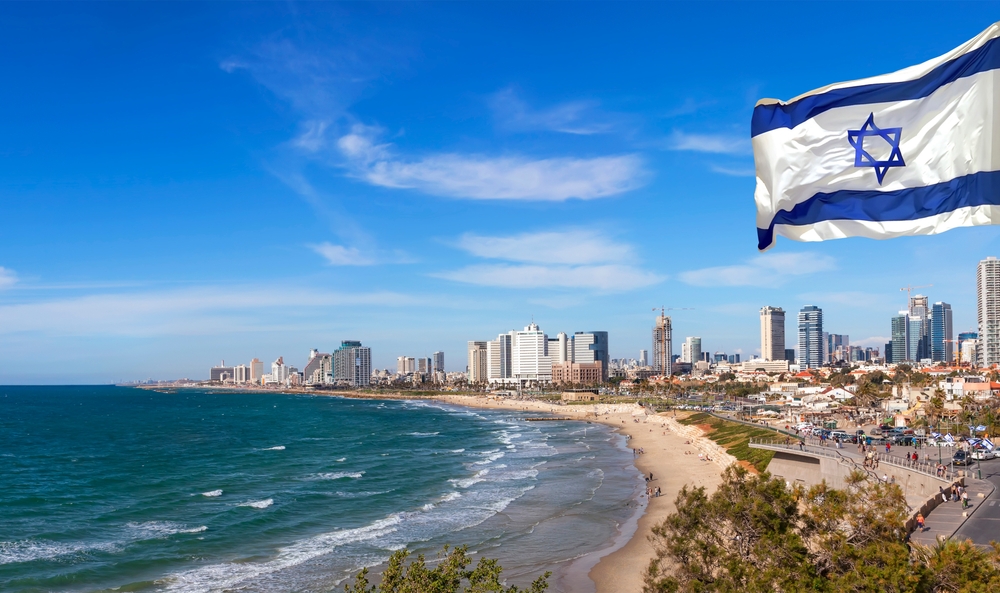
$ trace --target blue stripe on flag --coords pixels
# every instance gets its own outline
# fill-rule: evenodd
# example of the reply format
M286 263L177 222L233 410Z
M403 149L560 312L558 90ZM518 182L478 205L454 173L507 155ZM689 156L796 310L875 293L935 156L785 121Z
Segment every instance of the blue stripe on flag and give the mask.
M1000 170L971 174L934 185L883 192L845 190L829 193L820 193L796 205L790 210L781 210L776 213L767 228L758 228L758 248L763 251L774 242L774 224L805 225L826 221L851 220L881 222L914 220L945 213L964 207L988 205L1000 205Z
M825 93L805 97L793 103L755 106L751 124L751 137L779 128L792 128L828 110L840 107L917 99L928 96L941 86L978 73L1000 68L1000 39L992 39L979 48L941 65L922 77L914 80L896 83L871 84L832 90Z

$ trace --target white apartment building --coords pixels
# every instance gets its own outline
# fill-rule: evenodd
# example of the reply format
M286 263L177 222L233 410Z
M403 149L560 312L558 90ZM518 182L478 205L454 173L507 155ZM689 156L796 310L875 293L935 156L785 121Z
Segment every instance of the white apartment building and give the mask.
M534 382L538 383L551 381L551 358L546 354L547 338L535 323L531 323L522 331L512 331L512 375L515 380L522 383Z
M992 256L979 262L977 273L978 331L978 364L984 368L1000 362L1000 260Z

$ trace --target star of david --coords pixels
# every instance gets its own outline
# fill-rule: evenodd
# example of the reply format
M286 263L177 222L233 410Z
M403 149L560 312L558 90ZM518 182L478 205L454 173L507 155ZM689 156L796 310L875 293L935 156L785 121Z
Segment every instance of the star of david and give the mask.
M870 167L874 169L880 186L888 169L892 167L902 167L906 166L899 148L902 128L891 128L881 129L874 124L873 112L859 130L848 130L849 142L855 149L855 167ZM864 149L864 140L869 137L882 138L892 149L887 160L878 160Z

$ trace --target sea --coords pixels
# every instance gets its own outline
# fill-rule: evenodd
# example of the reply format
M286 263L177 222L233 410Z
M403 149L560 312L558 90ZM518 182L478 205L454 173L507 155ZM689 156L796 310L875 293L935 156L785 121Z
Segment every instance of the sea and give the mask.
M525 585L544 571L554 571L550 591L594 591L586 574L600 556L622 545L635 529L642 479L621 436L605 425L574 421L526 421L526 412L472 409L426 400L366 400L324 396L183 389L170 393L116 386L0 387L0 592L87 591L170 592L320 592L341 590L363 566L377 572L393 551L405 548L435 560L444 546L466 545L476 557L499 558L508 584Z

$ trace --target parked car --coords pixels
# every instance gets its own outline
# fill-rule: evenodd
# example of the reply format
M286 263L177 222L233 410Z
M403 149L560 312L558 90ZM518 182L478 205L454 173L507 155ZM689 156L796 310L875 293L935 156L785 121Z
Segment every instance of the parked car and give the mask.
M960 450L956 451L951 462L955 465L967 466L971 463L972 459L967 455L965 451Z
M894 445L903 446L912 446L914 443L914 437L911 435L898 434L891 437L891 441Z
M847 432L842 430L833 430L830 434L830 438L844 440L848 440L849 436Z
M982 448L973 448L969 455L972 459L983 460L992 459L996 457L996 450L989 450Z

